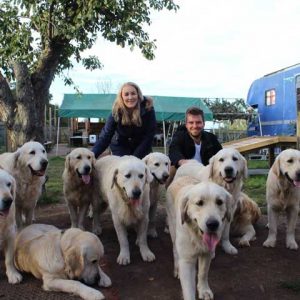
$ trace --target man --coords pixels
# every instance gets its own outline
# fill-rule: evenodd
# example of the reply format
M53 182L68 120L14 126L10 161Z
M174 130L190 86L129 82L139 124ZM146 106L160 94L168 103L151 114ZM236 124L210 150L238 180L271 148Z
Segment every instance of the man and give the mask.
M191 107L187 109L185 119L185 126L181 126L174 135L169 148L169 155L172 165L170 175L170 179L167 184L167 186L170 184L175 174L178 167L185 163L190 159L194 159L205 165L209 164L209 159L219 151L222 147L215 135L209 132L204 131L205 124L204 115L203 111L197 107Z

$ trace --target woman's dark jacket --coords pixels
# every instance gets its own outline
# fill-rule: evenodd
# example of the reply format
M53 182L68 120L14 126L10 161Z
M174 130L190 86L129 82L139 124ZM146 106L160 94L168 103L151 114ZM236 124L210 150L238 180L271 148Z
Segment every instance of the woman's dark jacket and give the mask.
M152 144L156 129L156 120L154 108L146 109L145 105L147 100L141 101L140 111L142 123L141 128L134 125L126 126L121 124L121 119L117 123L111 113L100 134L97 142L94 146L92 150L94 153L96 158L109 146L113 155L121 156L126 155L133 155L141 159L152 151Z
M176 132L173 137L173 138L169 147L169 156L172 164L178 169L178 164L179 160L184 159L190 159L194 158L195 154L195 145L194 141L189 134L185 126L181 126ZM219 151L222 147L217 138L213 133L207 132L203 130L201 134L201 147L200 154L202 162L205 166L209 163L209 159Z

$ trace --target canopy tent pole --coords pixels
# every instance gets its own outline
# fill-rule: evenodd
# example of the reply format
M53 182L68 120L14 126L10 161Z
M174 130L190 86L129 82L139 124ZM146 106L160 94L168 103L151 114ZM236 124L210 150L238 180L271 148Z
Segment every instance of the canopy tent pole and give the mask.
M56 156L58 156L58 150L59 140L59 136L60 122L60 117L58 117L57 129L57 133L56 148Z
M166 133L165 126L165 122L163 119L163 128L164 142L164 154L167 154L166 147Z

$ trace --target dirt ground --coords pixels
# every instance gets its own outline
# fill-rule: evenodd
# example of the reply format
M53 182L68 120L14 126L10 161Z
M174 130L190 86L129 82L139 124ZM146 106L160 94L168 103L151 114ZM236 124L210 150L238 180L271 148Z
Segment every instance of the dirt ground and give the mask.
M287 250L284 245L285 235L285 226L283 218L279 229L278 244L275 249L266 249L261 246L267 236L266 221L266 216L262 216L256 227L257 231L257 240L253 242L251 248L241 248L236 256L227 255L218 247L215 259L212 262L209 274L209 281L216 300L238 300L249 299L292 300L300 299L300 294L282 287L282 283L300 280L300 250L296 251ZM182 300L180 282L172 277L173 262L170 236L163 232L165 215L164 210L160 207L158 219L158 239L149 239L149 246L156 256L155 262L149 263L142 262L138 248L134 245L135 235L132 231L128 233L131 246L131 264L127 266L120 266L116 262L119 250L119 246L109 213L105 213L103 217L103 232L101 238L105 248L105 255L101 263L102 267L111 278L113 283L112 288L100 288L108 300L137 300L141 299L148 300ZM5 273L3 256L0 256L0 299L80 299L74 296L61 293L42 291L41 282L30 275L24 274L23 283L16 285L8 284ZM60 228L68 228L70 223L65 204L40 206L36 212L37 222L55 225ZM300 232L298 223L297 239L300 244ZM91 228L91 221L87 220L87 227ZM233 245L237 241L233 239Z

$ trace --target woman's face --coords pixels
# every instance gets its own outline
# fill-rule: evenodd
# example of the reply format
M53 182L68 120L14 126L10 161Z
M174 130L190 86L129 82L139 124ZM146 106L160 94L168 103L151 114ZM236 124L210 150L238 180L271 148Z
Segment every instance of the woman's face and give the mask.
M122 91L121 95L124 102L124 105L127 107L125 108L131 109L135 108L139 100L137 91L134 86L129 85L125 85L122 90Z

